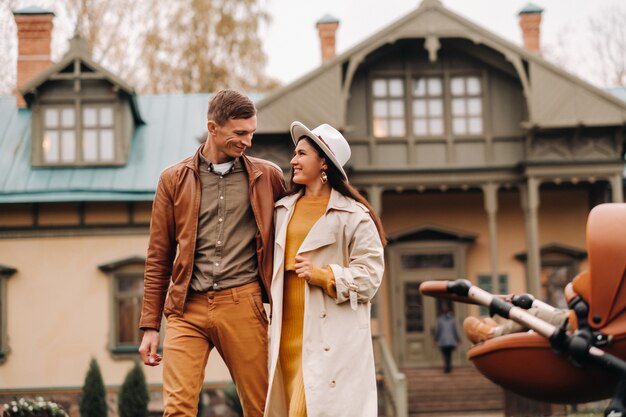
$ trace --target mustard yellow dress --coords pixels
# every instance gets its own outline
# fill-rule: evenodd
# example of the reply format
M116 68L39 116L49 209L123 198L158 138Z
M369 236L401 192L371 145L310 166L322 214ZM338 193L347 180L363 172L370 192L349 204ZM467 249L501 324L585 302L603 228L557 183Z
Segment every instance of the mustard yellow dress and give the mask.
M287 227L285 251L283 308L282 326L279 356L279 362L284 382L285 395L288 405L289 417L306 417L306 406L302 370L302 349L305 291L305 279L298 277L295 271L295 257L299 248L313 226L324 213L330 196L308 196L304 195L296 203L292 217ZM323 268L316 266L313 270L312 278L307 283L321 287L330 296L336 299L336 289L334 277L331 269L327 266Z

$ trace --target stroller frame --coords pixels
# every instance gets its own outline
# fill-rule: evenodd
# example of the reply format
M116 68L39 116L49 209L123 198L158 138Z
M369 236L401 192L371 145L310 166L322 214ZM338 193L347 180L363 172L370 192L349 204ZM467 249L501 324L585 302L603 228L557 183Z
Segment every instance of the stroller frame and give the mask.
M460 279L455 281L430 281L422 283L420 290L421 294L462 302L481 305L489 308L490 315L497 315L514 321L536 332L548 340L553 350L567 357L573 366L582 367L591 366L609 372L617 377L618 382L610 403L604 412L605 417L626 417L626 361L601 349L609 343L608 338L601 333L590 328L587 324L588 309L587 305L580 297L576 297L570 301L570 308L575 311L579 326L571 335L566 332L567 320L562 326L557 327L538 318L526 311L530 306L546 309L554 309L553 307L538 300L527 294L512 297L511 302L507 302L505 297L495 295L471 284L470 280Z

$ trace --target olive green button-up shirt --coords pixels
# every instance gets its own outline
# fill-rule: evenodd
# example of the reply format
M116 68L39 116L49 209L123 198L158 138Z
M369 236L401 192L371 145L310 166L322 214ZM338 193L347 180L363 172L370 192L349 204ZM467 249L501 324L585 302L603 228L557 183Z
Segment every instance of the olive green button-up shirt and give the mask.
M193 290L201 292L212 290L218 290L236 287L258 280L258 274L255 237L257 232L257 228L249 199L249 182L247 174L243 168L239 159L235 160L233 167L227 172L223 174L213 171L212 164L200 154L199 169L201 188L201 195L193 273L190 285Z

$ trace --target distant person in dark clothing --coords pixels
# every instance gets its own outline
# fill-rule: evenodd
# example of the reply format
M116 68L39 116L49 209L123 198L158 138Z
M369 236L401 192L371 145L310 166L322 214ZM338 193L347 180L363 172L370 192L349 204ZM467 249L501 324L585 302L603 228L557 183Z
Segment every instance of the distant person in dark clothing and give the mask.
M444 364L443 373L450 373L452 369L451 360L452 353L460 341L459 335L457 331L456 323L453 315L448 306L444 304L441 309L441 313L437 320L434 338L442 354Z

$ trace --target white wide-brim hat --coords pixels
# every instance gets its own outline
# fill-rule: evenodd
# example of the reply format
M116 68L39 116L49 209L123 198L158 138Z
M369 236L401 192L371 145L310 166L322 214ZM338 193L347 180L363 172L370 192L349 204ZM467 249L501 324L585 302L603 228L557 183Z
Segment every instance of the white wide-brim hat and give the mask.
M298 142L303 135L313 140L318 145L328 158L339 170L346 180L348 179L343 167L347 162L351 155L351 150L347 141L341 133L333 127L327 124L323 124L311 130L300 122L294 121L291 125L290 130L294 145Z

